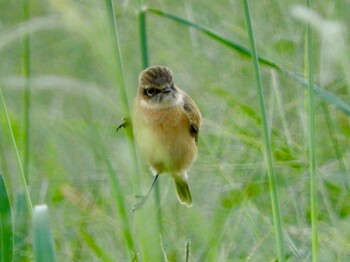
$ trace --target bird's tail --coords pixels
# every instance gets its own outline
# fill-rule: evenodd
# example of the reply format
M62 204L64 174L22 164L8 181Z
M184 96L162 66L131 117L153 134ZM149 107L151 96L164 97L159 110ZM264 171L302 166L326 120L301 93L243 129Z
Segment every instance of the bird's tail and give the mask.
M173 177L175 182L178 199L179 199L180 203L184 204L188 207L191 207L192 205L192 199L188 183L186 177L178 176L179 175L174 175Z

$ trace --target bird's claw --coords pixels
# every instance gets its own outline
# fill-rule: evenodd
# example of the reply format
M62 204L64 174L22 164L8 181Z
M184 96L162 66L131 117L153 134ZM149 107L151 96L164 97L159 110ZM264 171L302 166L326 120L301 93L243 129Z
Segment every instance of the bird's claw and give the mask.
M129 118L124 118L123 121L123 123L118 126L116 130L118 133L119 129L128 127L131 123L131 122Z

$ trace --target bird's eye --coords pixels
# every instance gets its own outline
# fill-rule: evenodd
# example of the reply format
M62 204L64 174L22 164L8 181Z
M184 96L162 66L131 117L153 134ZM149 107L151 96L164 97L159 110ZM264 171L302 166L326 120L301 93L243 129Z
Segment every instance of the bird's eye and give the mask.
M152 95L156 94L156 89L154 88L147 88L146 90L146 94L149 96L154 96Z

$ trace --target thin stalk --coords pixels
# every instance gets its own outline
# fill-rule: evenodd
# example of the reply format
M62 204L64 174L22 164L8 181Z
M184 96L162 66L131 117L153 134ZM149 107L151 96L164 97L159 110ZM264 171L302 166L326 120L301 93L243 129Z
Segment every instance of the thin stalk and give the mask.
M29 144L30 134L30 99L31 95L30 90L30 77L31 73L30 60L30 41L29 34L25 34L23 38L22 45L22 74L25 81L25 88L23 100L24 104L24 135L23 139L24 149L24 175L28 184L29 182L29 153L30 147L29 149L30 142ZM25 22L29 20L30 13L29 10L29 0L23 0L22 20Z
M123 68L121 54L119 39L117 25L114 8L113 0L105 0L106 8L108 16L108 20L110 25L111 33L113 40L112 47L113 45L114 56L116 68L115 80L117 85L119 89L121 98L120 98L123 109L123 112L129 116L130 114L130 109L128 101L127 94L125 87Z
M190 261L190 241L189 239L186 243L186 248L185 261L188 262Z
M139 22L140 40L140 44L142 61L142 65L143 69L149 67L149 57L148 46L147 35L146 10L147 10L144 6L144 2L143 0L139 0ZM157 220L159 233L162 234L163 230L162 219L161 207L160 202L160 186L159 182L155 184L155 187L154 194L156 205L157 205L156 210L157 208Z
M113 38L114 56L116 66L115 79L116 85L118 86L120 94L120 100L122 105L123 113L128 119L131 114L130 106L129 106L127 94L125 86L123 68L121 54L118 32L117 23L114 8L113 0L105 0L107 15L108 13L108 20L110 25L111 33ZM128 146L131 152L134 164L133 169L135 175L133 175L133 183L134 191L139 192L139 177L140 173L138 167L138 163L135 144L132 129L129 127L125 128L128 138Z
M275 232L276 244L278 259L279 262L285 261L285 257L283 235L281 216L280 209L279 199L277 189L276 176L270 137L268 124L266 110L265 102L259 66L259 62L255 44L254 35L251 20L250 10L248 0L243 0L245 16L250 43L254 69L256 80L260 109L263 126L264 142L264 150L265 160L267 165L269 178L269 182L271 195L271 199L273 215Z
M30 215L32 215L33 208L31 200L29 191L25 177L21 160L14 135L12 128L10 119L8 113L7 109L3 95L1 87L0 88L0 94L7 122L7 123L15 151L19 169L21 177L25 192L27 204L29 209Z
M148 47L147 34L146 11L147 10L144 6L144 2L143 0L139 0L139 26L140 44L140 48L142 61L142 65L143 69L149 67L149 56ZM158 234L159 233L161 237L163 232L162 215L160 199L160 184L159 182L155 184L154 193L155 202L156 206L156 210L157 214L155 222L157 225ZM162 258L162 250L160 250L161 254L160 258L161 256ZM162 243L160 243L161 247Z
M311 212L312 243L312 260L315 262L319 261L318 256L318 214L317 191L317 181L318 183L316 168L316 157L315 130L315 122L314 115L315 117L314 104L314 86L313 51L313 43L312 30L310 22L307 27L307 61L308 83L308 136L309 158L310 164L309 168L310 176L310 190ZM307 5L309 9L312 1L307 0Z
M148 46L147 38L146 21L146 10L143 5L144 5L144 1L143 0L139 0L139 26L140 44L141 52L142 64L142 68L147 68L149 65Z

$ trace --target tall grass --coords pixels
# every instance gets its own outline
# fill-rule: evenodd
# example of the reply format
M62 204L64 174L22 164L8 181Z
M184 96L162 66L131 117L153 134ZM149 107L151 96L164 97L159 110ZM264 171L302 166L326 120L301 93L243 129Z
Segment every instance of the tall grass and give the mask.
M146 10L145 4L143 0L139 0L139 27L140 43L140 47L142 66L143 69L149 67L149 52L148 48L147 29L146 13L147 9ZM154 193L156 205L157 213L157 222L159 234L161 235L163 231L162 220L161 208L160 197L160 185L159 180L154 186Z
M115 78L115 83L118 88L120 92L120 101L123 109L122 111L125 118L131 118L131 111L125 85L123 68L118 32L117 22L116 20L114 4L112 0L105 0L107 15L108 13L108 20L110 27L113 43L111 43L113 47L114 55L113 57L115 62L116 67ZM133 134L132 130L130 126L125 128L125 129L129 139L129 147L133 160L134 166L130 168L134 174L134 190L137 191L139 190L139 167L136 154L136 150L133 138Z
M148 43L147 39L146 20L146 8L144 5L144 1L142 0L138 0L139 6L138 16L139 22L139 30L140 46L141 54L142 68L146 68L149 66L149 62Z
M227 38L221 35L215 31L211 29L201 25L197 23L194 23L178 16L156 9L148 8L146 11L151 14L152 14L173 20L178 23L190 27L192 27L205 34L210 38L231 49L235 51L241 55L245 57L252 57L251 51L245 46L237 42ZM308 81L304 79L296 73L289 70L285 68L281 65L273 61L272 59L258 55L258 60L260 64L276 69L279 72L289 77L298 83L304 88L308 88ZM319 88L314 82L314 92L316 93L326 101L333 104L342 111L348 115L350 115L350 104L345 101L341 100L339 97L335 96L326 90Z
M0 220L11 208L14 242L4 241L12 228L2 226L0 254L6 254L6 262L14 250L14 261L37 259L73 261L179 261L183 260L214 261L310 261L346 261L348 257L350 229L349 188L349 122L350 110L347 79L338 70L333 82L326 86L317 84L318 44L310 29L303 39L304 27L291 19L292 15L285 7L288 1L243 1L244 13L241 2L220 3L205 1L200 6L195 3L135 1L51 1L49 6L31 2L32 13L40 18L29 17L28 0L24 0L23 13L16 18L7 16L4 10L15 2L7 1L0 10L2 27L0 31L0 57L4 65L0 69L0 109L1 147L0 168L6 182L6 194L0 180ZM130 98L137 93L137 77L141 70L151 64L166 64L174 70L177 83L193 97L203 113L204 121L199 140L199 155L191 170L190 182L195 204L190 210L178 204L170 176L162 176L155 191L155 199L150 199L144 207L130 213L138 195L148 187L146 169L138 160L130 127L126 129L127 142L122 132L114 133L115 118L130 117ZM344 3L319 1L316 7L328 17L333 15L345 22ZM35 207L33 218L31 201L48 204L40 213ZM188 8L192 8L191 21L182 17ZM49 228L47 206L54 221ZM188 28L197 32L195 44ZM27 222L36 226L28 231ZM266 161L261 162L262 149ZM17 147L18 141L23 142L23 147ZM307 74L302 77L303 65ZM302 108L306 100L307 112ZM325 111L317 110L320 104ZM28 178L31 190L29 195Z
M24 188L27 203L29 210L30 213L32 213L32 203L24 172L20 156L15 138L11 124L11 123L3 94L2 89L0 86L0 94L2 105L5 115L7 124L12 141L12 143L15 153L17 161L17 164L21 180L22 180L22 185Z
M125 88L123 68L119 40L116 17L115 14L113 1L106 0L106 6L114 42L114 49L115 61L117 66L116 79L116 84L120 92L121 103L123 104L123 111L126 117L130 119L131 111ZM141 246L143 260L154 259L154 252L149 252L149 243L147 243L147 239L149 236L149 229L146 230L144 223L146 213L137 211L136 218L138 231L138 235L141 240L138 244ZM140 194L140 175L139 166L136 155L136 150L131 127L127 125L126 130L129 139L128 142L129 148L132 155L132 166L131 168L134 179L134 190L135 194ZM141 54L143 67L148 67L148 52L147 47L146 24L143 7L141 6L144 4L140 1L139 20ZM157 236L161 231L161 222L160 203L158 186L156 186L155 197L158 204L157 211L157 220L152 220L158 230ZM132 239L132 233L131 233L128 221L131 217L127 213L123 211L121 215L124 221L125 227L125 239ZM129 249L136 253L136 243L129 241L128 245ZM161 249L159 244L157 248L157 256L161 256ZM120 192L120 189L115 188L114 191ZM138 259L137 254L133 259ZM104 159L108 159L108 157L104 155ZM111 173L111 165L108 165ZM122 197L119 193L119 198Z
M108 21L110 26L113 42L114 58L116 67L115 78L115 83L118 88L120 92L120 101L123 107L123 111L127 118L131 116L131 112L127 95L125 88L123 68L120 48L117 24L115 13L114 4L112 0L106 0L105 3L108 16ZM123 226L124 238L131 255L135 250L135 245L131 231L128 214L126 210L125 204L121 193L121 189L119 181L114 171L107 155L104 155L103 158L106 162L107 167L112 181L113 188L118 206L119 213L123 221ZM129 140L129 148L133 157L134 162L135 166L130 168L134 172L134 188L137 189L139 188L138 173L138 167L135 148L132 131L130 127L126 127L127 132ZM106 152L103 149L102 152ZM99 135L96 133L97 137Z
M19 237L19 238L14 236L13 232L19 234L28 232L28 223L22 222L28 220L26 219L30 219L33 211L32 202L26 178L23 169L21 160L11 123L3 94L0 87L0 95L2 103L2 106L4 110L8 128L9 128L9 132L12 139L12 144L17 160L17 165L20 176L22 183L21 188L23 188L24 194L24 202L20 202L26 206L25 210L28 212L21 213L23 216L19 218L17 216L14 224L11 220L11 224L9 224L11 217L12 210L11 209L10 202L6 203L6 199L2 199L1 202L3 206L3 211L7 210L8 214L3 214L4 221L2 221L6 227L16 225L16 228L13 228L12 236L10 238L8 229L2 230L4 234L4 245L1 246L0 251L4 256L4 261L12 261L9 257L8 248L15 243L17 248L13 258L16 261L22 257L19 252L24 244L23 236ZM4 186L2 189L2 193L6 192L6 188ZM1 175L1 179L3 182L3 187L5 184ZM6 161L4 155L2 161Z
M256 83L261 115L264 141L264 155L268 172L271 197L272 208L275 232L278 261L285 262L285 256L283 235L283 231L280 208L276 175L272 150L272 147L270 135L270 130L268 124L266 109L266 106L260 73L258 57L255 44L254 32L253 30L250 13L249 0L243 0L245 16L250 43L252 55L254 72L255 72Z
M14 255L13 249L14 245L13 226L12 214L11 213L9 198L5 182L1 174L0 175L0 261L2 262L13 261L13 253Z
M22 49L22 72L25 83L25 89L23 99L24 104L23 109L24 124L23 149L23 155L24 153L23 160L24 172L25 178L28 184L29 178L29 171L30 141L30 80L31 70L30 65L31 67L30 58L30 37L28 32L23 36ZM22 19L23 22L27 22L30 19L29 0L23 0Z
M315 128L315 114L314 91L314 45L312 29L310 23L308 23L307 30L307 66L308 88L308 144L310 167L309 165L310 175L310 193L311 215L312 241L312 260L315 262L319 261L318 238L318 183L316 167L316 157ZM308 8L311 8L311 1L307 0L307 4Z
M123 110L127 117L130 116L130 110L129 103L125 87L124 79L124 75L121 54L117 24L114 5L113 1L109 0L105 0L106 9L108 17L109 27L110 25L110 30L113 42L111 43L113 48L114 54L113 58L115 62L116 67L115 78L115 82L120 92L120 100Z

